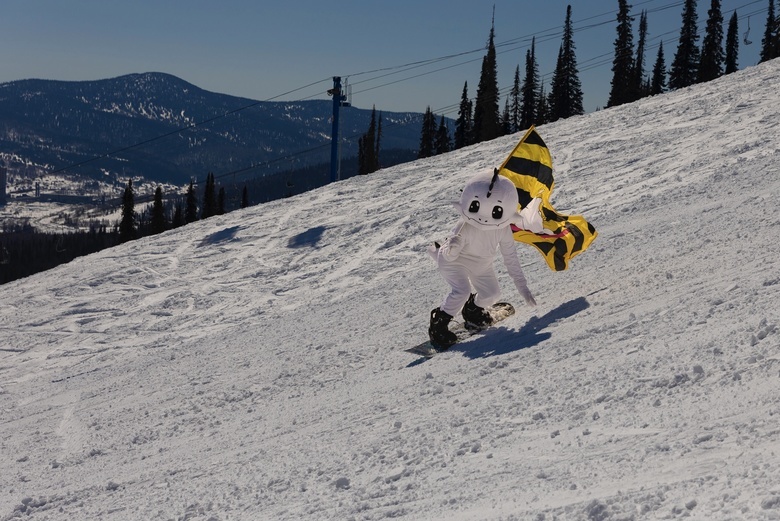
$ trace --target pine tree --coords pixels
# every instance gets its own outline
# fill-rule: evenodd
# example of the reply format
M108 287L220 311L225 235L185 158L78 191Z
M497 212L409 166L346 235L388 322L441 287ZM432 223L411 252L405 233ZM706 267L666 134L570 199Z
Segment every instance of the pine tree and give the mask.
M358 155L359 163L359 175L366 175L375 172L378 168L378 161L379 141L377 138L377 116L375 106L373 107L368 130L359 140L359 151Z
M373 106L371 116L369 127L364 137L364 144L365 170L364 174L375 172L376 156L376 150L375 145L376 139L377 121L375 105Z
M435 146L436 124L435 117L431 110L430 106L428 106L424 115L421 130L421 135L418 153L418 159L430 157L434 155Z
M226 193L224 187L220 187L217 198L216 211L216 215L222 215L226 213L225 205L226 201Z
M365 135L358 138L358 175L365 175L368 173L366 164L365 143Z
M768 8L767 19L764 35L762 39L762 48L760 54L760 62L764 62L778 57L777 43L778 35L778 21L775 16L775 9L774 0L769 0Z
M612 69L613 75L607 107L619 106L634 100L633 87L635 83L633 49L632 18L629 13L631 7L626 0L618 0L617 29L617 37L614 43L615 52Z
M663 47L663 42L661 42L659 47L650 85L650 95L662 94L666 89L666 68Z
M163 194L162 189L159 185L155 192L151 218L151 234L158 234L163 232L167 229L167 224L165 214L165 209L163 203Z
M377 127L376 136L374 157L374 161L372 173L380 169L380 154L382 131L382 115L381 110L378 115Z
M556 68L553 74L550 97L549 96L550 112L549 117L550 121L555 121L584 113L582 102L583 96L577 68L577 62L575 54L575 45L573 39L573 31L571 19L572 5L568 5L562 43L560 47Z
M242 192L241 207L242 208L246 208L249 206L249 202L248 189L246 185L245 185Z
M508 98L505 102L505 106L499 121L501 135L509 135L511 132L511 128L512 128L509 102Z
M522 103L522 94L520 78L520 70L518 65L515 70L513 86L510 92L508 101L512 104L508 107L509 113L509 131L506 133L512 133L520 130L521 111Z
M541 125L550 122L550 111L549 98L545 92L544 83L540 83L539 92L537 99L538 103L536 110L536 114L535 125Z
M723 75L723 69L725 58L723 48L723 17L721 11L721 7L720 0L711 0L711 4L708 14L708 19L706 25L705 34L702 45L701 55L698 72L698 82L705 82L713 80Z
M473 105L468 96L468 86L466 81L463 88L461 100L458 115L455 126L454 145L454 149L460 149L473 143L472 137L473 131L473 122L472 115Z
M208 172L204 191L203 204L201 212L201 219L205 219L210 217L216 215L216 209L217 205L216 200L216 195L214 175Z
M134 192L132 184L132 180L128 180L123 196L121 219L119 227L119 239L122 244L136 238L136 214L134 208Z
M501 134L499 115L499 93L497 75L497 61L494 43L494 27L492 23L488 41L487 53L483 60L474 109L474 139L476 143L494 139Z
M194 186L194 182L191 180L189 188L187 194L186 202L185 219L185 223L189 224L198 220L198 212L196 192Z
M647 12L643 10L640 16L639 33L636 56L633 67L633 76L634 74L631 96L633 102L648 95L649 89L649 81L645 81L645 50L648 30L647 21Z
M682 16L682 24L677 51L673 60L669 77L669 87L674 90L684 88L695 84L698 77L697 71L700 60L700 53L697 43L698 39L697 26L696 0L685 0Z
M537 92L540 87L540 79L535 54L535 36L532 40L530 49L526 53L525 75L522 90L522 95L521 116L518 130L530 128L533 124L542 123L537 120L538 102Z
M738 70L739 39L738 24L738 18L736 10L735 10L729 22L726 38L725 65L724 74L730 74Z
M434 151L436 155L446 153L451 150L451 141L448 127L444 117L442 114L436 134L434 144Z
M780 16L775 18L774 29L774 43L773 47L774 51L774 56L776 57L780 56Z
M184 213L183 207L180 201L175 204L171 225L174 229L184 225L185 224Z

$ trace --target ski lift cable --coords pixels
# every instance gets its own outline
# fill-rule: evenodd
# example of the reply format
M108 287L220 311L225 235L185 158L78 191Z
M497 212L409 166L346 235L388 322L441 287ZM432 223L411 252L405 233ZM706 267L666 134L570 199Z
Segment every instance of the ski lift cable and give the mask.
M444 56L438 59L423 60L394 67L389 67L352 74L357 75L388 71L394 71L393 73L352 83L353 86L386 77L457 57L466 56L475 52L482 52L484 49ZM417 78L477 61L482 58L476 58L407 77L356 91L355 95ZM501 54L521 48L531 37L527 36L499 43L495 47L511 47L496 54ZM606 53L582 62L592 64L581 70L588 70L609 64L612 60L607 58L612 53ZM434 111L435 114L444 115L454 112L459 109L459 103L446 106ZM685 2L675 2L646 10L650 13L681 6ZM673 43L676 38L668 38L654 45L648 46L646 50L652 50L662 43ZM545 30L537 33L537 35L542 34L546 38L552 39L560 36L560 31L552 34L544 34ZM262 165L253 165L234 172L239 173L256 168ZM324 145L301 152L301 154L310 153L329 145ZM592 24L586 28L594 27L615 22L611 20L603 23ZM757 0L741 5L738 9L760 2L762 0ZM653 39L676 33L676 29L657 36ZM346 136L344 140L349 140L359 136ZM649 0L635 5L642 5L655 0ZM597 15L584 20L594 19L604 15ZM290 156L286 156L278 160L287 160ZM523 45L511 45L522 41ZM268 165L277 160L262 163ZM577 27L574 32L585 28ZM552 73L545 73L543 77L548 76ZM512 87L503 89L503 91L508 91ZM232 172L222 175L232 175ZM539 42L544 43L545 39Z
M440 68L433 71L407 77L401 80L397 80L361 90L357 93L362 93L382 87L392 85L404 81L417 78L431 73L438 72L457 66L467 64L480 59L478 58L474 60L469 60L452 66ZM501 54L516 50L522 46L531 39L531 36L525 36L496 44L496 48L505 47L522 41L522 44L513 46L496 53ZM543 43L548 40L560 37L561 30L557 29L551 29L537 32L536 35L544 35L538 43ZM611 53L607 53L589 59L581 63L585 63L596 62L593 66L588 69L602 66L610 62L603 59L607 56L611 56ZM655 7L647 10L650 13L681 6L684 2L679 1ZM574 31L576 32L612 23L614 23L613 19L596 23L583 27L575 27ZM410 69L400 69L395 72L379 77L361 81L361 84L370 81L409 70ZM585 21L598 18L607 15L613 16L615 13L604 13L606 14L592 16L574 23L576 24ZM676 29L654 37L653 39L676 33ZM636 4L637 6L651 3L657 0L648 0ZM756 3L758 3L762 0L756 0L742 5L740 8ZM435 63L436 59L424 61L425 64ZM648 46L646 50L651 50L657 46ZM546 35L546 31L555 31ZM447 58L457 55L449 55ZM421 66L416 64L414 68ZM467 53L461 53L460 55L469 54ZM663 43L668 43L665 39ZM670 42L674 40L667 40Z
M356 95L380 88L392 85L463 65L475 62L482 58L476 58L451 65L428 71L359 90L355 91ZM398 69L394 73L352 83L353 85L366 83L373 80L390 76L399 73L418 68L424 65L435 63L437 59L431 59L404 65L406 69L394 68L386 68L377 70L391 70ZM588 63L595 62L588 66L581 70L588 70L606 65L612 62L610 57L613 53L605 53L596 57L589 59L581 63ZM291 156L295 156L299 154L291 154L284 157L249 166L235 171L222 174L219 177L241 173L264 166L270 165L278 161L288 160ZM454 112L459 109L459 103L443 107L432 112L439 115L446 115ZM673 7L678 7L685 2L677 2L655 8L650 12L655 12ZM310 153L330 145L325 145L316 147L300 152L301 155ZM516 50L524 45L518 45L504 50L496 54L501 54ZM464 56L469 54L474 51L453 55L449 55L442 59L449 59L456 56ZM676 38L668 38L661 43L672 43ZM357 134L354 136L348 136L343 139L347 141L360 136ZM663 36L676 33L678 31L674 30L658 36ZM559 33L548 35L550 39L559 37ZM648 46L647 50L653 50L657 45ZM505 47L509 45L506 41L500 44L497 44ZM590 27L594 27L605 24L601 23L599 24L594 24ZM546 73L541 76L546 77L553 73ZM510 87L501 90L506 92L512 88ZM613 23L613 19L609 21L604 23ZM744 5L749 5L756 2L751 2ZM515 42L521 41L516 38ZM540 43L544 43L543 39Z
M253 107L258 105L264 101L258 101L222 114L167 133L108 153L97 157L56 170L52 173L59 172L101 159L189 130ZM439 62L483 51L484 47L476 50L462 52L431 59L417 61L395 66L354 73L350 76L356 76L386 71L396 71L388 74L354 83L352 85L364 83ZM407 77L357 91L358 94L379 88L388 86L477 61L479 58ZM498 47L512 47L501 51L500 54L516 50L524 45L535 35L516 38L495 45ZM575 22L575 32L615 22L613 19L583 27L576 27L576 24L608 15L614 17L614 12L592 16ZM547 40L559 37L561 29L551 29L537 32L542 38L541 43ZM331 79L326 78L286 92L265 100L270 101L304 89ZM681 5L685 2L677 2L649 9L648 12L655 12ZM637 6L651 3L658 0L647 0L634 4ZM238 173L246 170L257 168L257 164L233 172ZM309 99L319 95L319 92L301 99ZM743 5L742 7L761 2L757 0ZM605 62L599 61L593 67L603 66ZM602 56L588 60L582 63L587 63ZM310 153L316 148L301 153ZM544 34L548 31L556 31L550 34ZM523 44L513 46L519 42Z
M329 80L330 78L323 79L264 100L255 102L226 112L216 116L179 128L167 133L123 147L116 149L95 157L54 170L53 174L75 168L98 160L107 158L151 143L196 128L258 105L264 102L271 101L290 94ZM347 76L355 76L383 71L396 70L396 73L454 58L483 51L484 48L477 49L421 61L369 71L354 73ZM598 14L576 22L576 23L614 14L611 13ZM360 92L398 83L400 81L394 81L368 89ZM506 46L520 39L515 39L497 45ZM637 4L638 6L658 0L646 0ZM413 79L430 73L420 74L405 79ZM451 67L439 68L432 72L439 72ZM301 100L309 99L321 93L317 93ZM373 78L359 83L374 80L380 78ZM475 60L471 60L460 64L470 63ZM530 37L524 36L525 42ZM544 30L536 34L544 34ZM559 33L548 36L553 37Z
M382 72L393 71L386 74L352 83L357 85L405 72L409 70L476 53L484 52L484 47L481 48L424 60L417 61L404 64L350 74L345 76L351 77ZM563 29L559 26L538 31L532 34L509 39L495 44L496 49L507 47L511 48L501 52L509 52L530 45L532 39L538 37L540 43L559 38ZM614 22L614 11L591 16L573 22L575 33L609 24ZM601 18L609 15L608 20L584 26L577 25L584 22ZM681 5L685 2L679 1L657 9L662 9ZM645 0L636 4L637 6L658 1L659 0ZM461 63L461 65L482 59L477 58ZM394 81L385 85L392 85L398 82ZM443 68L436 71L447 70ZM420 76L411 76L415 78Z

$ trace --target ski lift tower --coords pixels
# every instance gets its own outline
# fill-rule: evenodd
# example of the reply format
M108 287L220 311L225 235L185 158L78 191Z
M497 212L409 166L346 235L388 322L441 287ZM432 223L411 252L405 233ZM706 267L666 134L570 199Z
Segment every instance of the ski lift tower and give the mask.
M334 87L326 92L333 97L333 105L331 145L331 174L330 178L331 182L339 181L340 176L340 142L339 119L339 110L341 106L351 106L347 100L347 96L342 93L341 80L340 76L334 76L333 79Z

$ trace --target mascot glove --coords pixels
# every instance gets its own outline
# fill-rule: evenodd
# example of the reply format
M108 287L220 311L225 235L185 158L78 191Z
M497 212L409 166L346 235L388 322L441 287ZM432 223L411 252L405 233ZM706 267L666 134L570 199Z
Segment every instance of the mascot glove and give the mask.
M530 291L527 287L524 288L519 291L521 295L525 301L527 305L532 306L532 307L536 306L536 302L533 296Z
M539 209L543 200L537 197L532 200L528 205L519 212L518 224L521 229L535 233L543 233L544 230L542 216Z

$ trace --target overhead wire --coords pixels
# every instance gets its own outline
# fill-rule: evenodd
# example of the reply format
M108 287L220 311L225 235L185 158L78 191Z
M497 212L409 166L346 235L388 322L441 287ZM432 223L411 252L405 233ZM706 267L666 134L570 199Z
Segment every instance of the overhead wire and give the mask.
M470 51L448 55L440 58L408 63L400 66L377 69L363 73L357 73L350 75L353 76L377 72L394 71L394 72L359 82L363 83L413 69L433 63L471 54L475 52L481 52L485 49ZM286 155L276 159L255 164L222 174L218 178L234 175L282 161L287 160L300 154L307 154L322 149L330 147L330 142L303 151ZM480 57L433 70L366 88L357 92L358 94L395 84L481 60ZM612 53L605 53L596 57L585 60L583 64L593 62L592 64L582 69L586 71L595 68L603 66L611 62ZM431 111L438 115L445 115L458 111L460 103L456 103ZM667 9L680 6L685 2L675 2L646 11L650 12L656 12ZM609 20L598 23L591 24L583 28L574 29L575 31L598 27L615 21ZM560 37L560 31L556 34L548 34L541 42ZM496 53L500 54L513 51L522 46L511 46L508 48ZM356 133L355 135L341 138L346 141L360 137L362 133ZM496 48L509 46L508 42L496 43ZM649 45L645 50L649 51L657 47L661 43ZM511 86L500 89L499 93L505 93L511 90ZM759 2L759 0L745 4L737 9ZM675 38L671 38L661 41L665 43L672 42ZM674 30L661 34L665 35L678 32ZM587 19L594 19L606 15L597 15ZM654 0L649 0L636 5L649 3ZM524 42L533 37L523 37ZM542 77L548 76L553 73L545 73ZM744 14L740 19L749 16ZM542 34L550 30L544 30ZM757 13L750 13L751 16ZM612 15L615 13L606 13Z
M54 170L50 173L57 173L81 166L101 159L105 159L196 128L206 125L291 94L331 80L331 78L324 78L264 100L251 103L137 143L112 150L101 155ZM352 73L343 77L348 78L375 75L350 84L353 86L365 84L450 60L484 52L485 47L428 59L409 62L399 65ZM531 40L541 44L561 37L563 30L559 27L541 30L529 35L525 35L500 42L495 44L497 54L503 54L530 46ZM214 178L221 178L238 175L264 166L268 166L330 147L331 143L327 143L269 160L256 162L243 167L220 174ZM469 64L481 60L481 56L372 86L367 86L352 94L360 94ZM575 33L614 23L615 11L610 11L573 22ZM579 70L585 71L600 67L611 62L612 53L605 53L581 62L585 67ZM651 13L682 6L685 1L676 1L644 10ZM441 115L449 114L459 108L460 102L437 109L434 113ZM322 90L313 94L290 103L307 100L322 95ZM646 0L634 3L634 7L655 3L658 0ZM646 47L646 51L657 47L661 42L674 41L671 38ZM765 8L740 17L740 19L767 11ZM739 6L735 10L763 1L755 0ZM341 139L348 141L361 135L361 133ZM653 40L677 31L669 31L651 39ZM508 92L513 87L505 87L498 92ZM578 25L591 20L595 22L584 26ZM553 73L549 72L539 76L545 78ZM602 21L595 21L606 16L612 17Z
M251 103L197 122L181 127L151 138L126 146L114 149L100 155L56 169L49 173L54 174L82 166L99 160L108 158L193 129L216 121L237 113L254 107L329 80L329 77L317 81L264 100ZM458 57L481 52L485 48L481 48L435 58L410 62L405 64L355 73L347 76L358 76L380 72L394 71L355 83L353 85L377 80L391 75ZM477 61L479 57L471 60L393 81L358 91L358 93L362 93L424 76ZM598 18L611 13L607 13L586 18L585 20ZM510 47L500 53L508 52L515 49ZM308 99L319 94L318 93L302 99ZM654 1L646 0L640 4ZM550 39L555 35L549 35ZM498 44L504 46L508 44Z

